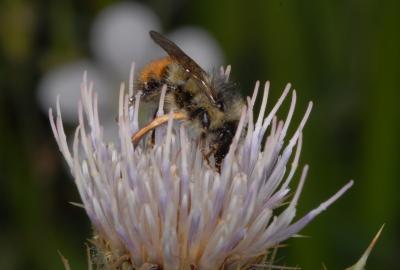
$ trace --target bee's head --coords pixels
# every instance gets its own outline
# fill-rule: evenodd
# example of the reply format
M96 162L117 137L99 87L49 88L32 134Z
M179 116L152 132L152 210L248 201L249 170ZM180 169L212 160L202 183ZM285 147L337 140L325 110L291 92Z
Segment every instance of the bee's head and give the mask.
M225 114L226 121L239 120L240 118L241 111L245 103L241 96L238 92L238 86L235 82L226 81L226 78L217 73L214 73L211 82L212 87L214 92L216 96L216 106L219 110Z

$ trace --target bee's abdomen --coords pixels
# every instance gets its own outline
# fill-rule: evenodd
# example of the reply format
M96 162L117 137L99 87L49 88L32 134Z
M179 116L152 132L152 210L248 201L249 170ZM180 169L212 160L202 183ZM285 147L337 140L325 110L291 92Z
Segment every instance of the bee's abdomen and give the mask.
M173 61L170 57L166 57L156 60L155 60L147 64L141 71L139 75L139 81L143 83L148 82L153 79L154 80L159 80L157 81L163 80L167 72L168 67Z
M161 88L166 82L165 78L168 72L168 68L172 62L172 60L169 56L165 58L159 59L151 62L144 67L139 75L138 85L137 88L143 92L142 97L145 102L156 101L159 96Z

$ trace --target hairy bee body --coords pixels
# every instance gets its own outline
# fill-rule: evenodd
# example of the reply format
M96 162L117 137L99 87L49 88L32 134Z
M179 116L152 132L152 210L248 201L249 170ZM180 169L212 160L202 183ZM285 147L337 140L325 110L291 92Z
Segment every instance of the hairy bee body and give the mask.
M164 108L166 112L172 111L184 113L195 130L199 130L201 137L207 141L214 154L216 164L219 165L229 150L229 147L235 134L244 102L242 98L234 91L234 84L227 82L225 77L217 73L209 74L202 71L193 60L188 64L195 65L195 67L189 66L173 53L169 52L170 56L151 62L143 68L139 76L136 88L142 92L142 100L146 102L158 102L160 97L163 85L167 86L164 104ZM175 50L181 49L173 47Z

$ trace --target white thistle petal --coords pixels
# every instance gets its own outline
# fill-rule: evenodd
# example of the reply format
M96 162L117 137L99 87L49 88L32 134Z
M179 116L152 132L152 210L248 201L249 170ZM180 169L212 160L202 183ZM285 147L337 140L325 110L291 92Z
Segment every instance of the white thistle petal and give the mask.
M76 130L71 152L69 148L63 127L59 99L56 106L56 118L49 109L50 124L60 150L70 168L86 211L98 235L93 240L102 252L111 254L110 265L119 262L122 258L136 269L148 263L158 265L164 269L188 269L193 266L199 269L229 269L246 268L269 249L299 232L302 228L343 194L354 182L349 183L331 198L293 224L296 208L306 176L308 165L304 168L299 184L292 199L283 211L277 216L275 209L283 205L291 189L290 184L298 166L302 143L302 133L312 108L311 102L298 126L289 140L285 139L294 111L297 97L294 90L285 121L278 121L276 114L290 91L291 85L287 85L281 96L265 118L270 82L265 83L259 115L252 115L260 84L256 83L253 94L242 111L239 123L229 151L223 161L219 174L204 161L201 148L194 138L188 135L184 125L176 125L170 112L167 126L158 127L155 131L155 146L149 146L142 143L135 148L131 141L132 134L138 130L140 93L134 93L133 84L134 65L132 64L127 92L123 83L120 88L118 119L119 134L115 142L105 142L98 115L97 93L93 91L93 82L88 83L86 72L81 86L81 101L78 108L79 125ZM164 85L157 114L163 115L166 89ZM230 71L229 67L220 71L228 79ZM135 94L134 105L128 98Z

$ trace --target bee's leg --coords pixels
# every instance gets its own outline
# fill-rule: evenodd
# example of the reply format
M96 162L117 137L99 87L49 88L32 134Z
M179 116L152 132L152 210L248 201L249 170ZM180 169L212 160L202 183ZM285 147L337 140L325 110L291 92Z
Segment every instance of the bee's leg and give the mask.
M152 132L151 134L151 138L150 143L153 147L155 144L155 129L154 129L150 132ZM157 117L157 113L158 109L156 109L153 114L153 120Z
M214 146L213 147L212 152L210 150L210 155L213 155L214 157L215 163L215 167L217 172L220 173L221 171L222 160L218 154L220 152L221 144L216 143L212 145Z
M211 146L210 144L210 148L206 153L205 148L206 147L202 147L203 157L206 161L209 166L210 164L210 159L209 161L210 156L214 154L217 151L218 147L216 144L212 144Z
M135 105L136 99L138 97L142 100L143 96L144 98L144 93L141 89L137 89L135 93L133 93L133 95L129 97L128 104L129 107L131 107Z
M144 127L131 136L131 140L135 147L143 137L145 135L150 131L154 130L154 129L163 124L167 123L169 119L169 115L167 114L155 118ZM186 114L181 112L176 112L172 113L172 118L175 120L187 120L188 118Z
M206 133L203 131L202 133L201 131L199 144L204 160L206 160L208 165L210 165L210 162L208 158L209 156L207 155L206 148Z
M224 141L220 143L218 143L216 149L214 153L215 162L215 166L218 172L220 173L223 160L227 154L229 150L230 145L232 141L231 138L229 138Z
M151 134L150 145L153 146L155 145L155 130L154 128L151 132Z
M134 95L130 97L129 100L128 106L131 107L134 105L135 101L135 96Z
M133 95L129 97L128 103L128 107L130 107L134 106L136 98L135 95ZM118 114L116 117L115 115L115 122L117 122L118 124L119 118ZM141 91L140 94L141 96Z
M193 111L192 111L190 115L191 119L195 118L199 119L203 129L202 130L200 137L200 146L203 156L203 157L207 162L208 165L210 165L209 157L214 151L212 145L210 146L211 150L208 152L206 152L206 139L210 124L209 114L207 112L204 108L199 108Z
M216 167L216 171L220 174L221 172L221 164L223 163L219 162L216 162L215 167Z

